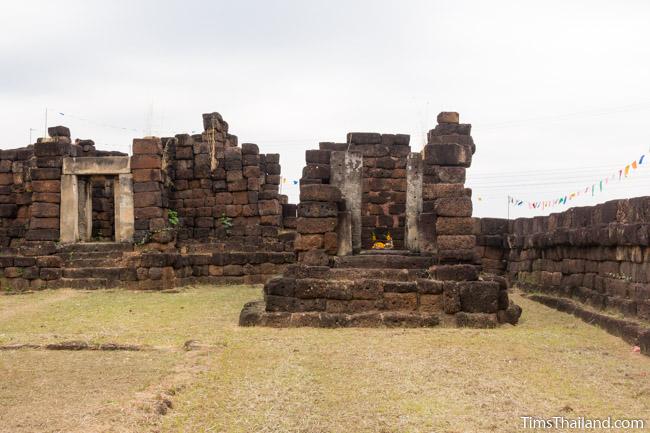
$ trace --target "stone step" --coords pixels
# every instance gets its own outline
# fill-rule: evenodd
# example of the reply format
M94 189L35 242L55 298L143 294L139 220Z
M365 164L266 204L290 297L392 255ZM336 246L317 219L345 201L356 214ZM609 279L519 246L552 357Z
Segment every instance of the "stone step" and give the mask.
M118 287L120 285L120 281L103 278L61 278L61 279L49 282L47 287L56 288L88 289L102 289Z
M74 257L68 258L65 260L64 267L69 269L72 268L95 268L112 267L116 267L120 265L121 254L119 257L101 257L96 258Z
M105 242L86 242L82 243L66 244L59 247L59 252L64 253L74 252L75 253L83 253L100 252L104 253L109 252L124 252L133 251L133 245L129 243Z
M123 256L123 252L119 251L113 252L80 252L73 251L69 252L60 252L56 254L65 260L88 259L111 259L118 260Z
M371 249L367 250L361 250L358 255L379 255L383 256L388 255L420 255L417 253L413 253L408 250L386 249Z
M70 278L89 279L96 278L103 279L101 278L119 280L123 268L119 267L88 267L84 268L67 268L63 270L63 278Z
M421 278L426 278L428 274L426 269L405 269L383 268L355 268L345 267L333 268L317 266L299 267L301 266L290 266L285 273L286 276L301 278L312 278L330 280L344 280L353 281L359 279L376 279L390 281L415 281Z
M333 257L331 260L333 268L353 268L376 269L426 269L435 263L435 257L425 256L388 254L364 254L357 255Z

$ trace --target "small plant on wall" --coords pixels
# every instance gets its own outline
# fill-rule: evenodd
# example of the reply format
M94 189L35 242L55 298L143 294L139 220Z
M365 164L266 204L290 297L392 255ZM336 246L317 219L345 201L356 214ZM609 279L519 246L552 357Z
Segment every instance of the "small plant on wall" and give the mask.
M177 211L170 209L168 211L168 221L171 226L176 226L179 224L179 220Z
M230 234L231 229L233 225L233 223L232 218L228 217L225 213L222 213L218 220L219 222L225 230L226 234Z

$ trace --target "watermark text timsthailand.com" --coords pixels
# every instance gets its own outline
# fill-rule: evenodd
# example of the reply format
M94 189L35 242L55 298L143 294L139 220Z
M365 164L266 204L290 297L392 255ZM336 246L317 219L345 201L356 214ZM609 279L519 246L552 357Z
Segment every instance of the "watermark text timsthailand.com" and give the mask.
M610 417L599 419L592 419L583 417L569 418L562 416L556 416L548 418L542 418L530 416L520 416L524 429L553 429L555 430L564 429L570 430L574 429L579 430L602 429L644 429L646 422L641 419L617 419Z

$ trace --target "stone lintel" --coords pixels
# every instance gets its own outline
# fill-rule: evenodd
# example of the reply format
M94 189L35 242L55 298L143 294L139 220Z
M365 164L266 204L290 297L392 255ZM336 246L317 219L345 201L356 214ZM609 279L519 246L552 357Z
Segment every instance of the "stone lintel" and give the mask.
M107 175L130 174L130 157L126 156L106 156L104 157L69 157L63 158L63 175Z

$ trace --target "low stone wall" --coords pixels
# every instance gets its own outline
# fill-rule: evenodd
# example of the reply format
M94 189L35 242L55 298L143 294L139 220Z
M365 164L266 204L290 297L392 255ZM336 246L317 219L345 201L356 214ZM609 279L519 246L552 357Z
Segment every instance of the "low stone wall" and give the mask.
M492 219L483 219L475 222L475 230L479 233L477 249L484 263L484 270L498 273L505 271L511 281L524 289L572 298L593 308L609 310L630 317L650 321L650 197L610 201L593 207L579 207L545 217L521 218L511 221Z
M114 287L144 290L161 290L191 284L263 284L272 277L282 274L288 265L295 262L295 254L291 252L229 252L195 253L126 251L118 258L107 262L111 266L93 267L76 267L73 261L97 259L86 259L84 253L75 251L69 246L60 246L49 255L26 256L21 254L0 256L0 290L9 291L18 291L52 289L65 287L89 289L109 288ZM102 250L100 254L110 255L111 251Z

